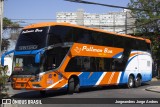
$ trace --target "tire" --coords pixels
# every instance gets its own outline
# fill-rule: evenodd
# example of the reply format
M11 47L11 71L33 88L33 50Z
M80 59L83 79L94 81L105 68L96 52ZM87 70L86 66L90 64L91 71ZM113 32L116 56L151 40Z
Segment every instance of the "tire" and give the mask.
M128 88L133 88L134 86L135 85L133 76L129 76L128 82L127 85Z
M138 76L135 81L135 87L140 87L141 85L141 80L140 76Z
M69 94L73 94L75 89L74 85L75 87L74 82L74 78L70 78L68 82L68 92Z
M80 89L79 91L80 85L78 81L75 83L75 87L74 91L75 93L79 93Z
M40 95L44 97L45 95L46 97L46 91L40 91Z

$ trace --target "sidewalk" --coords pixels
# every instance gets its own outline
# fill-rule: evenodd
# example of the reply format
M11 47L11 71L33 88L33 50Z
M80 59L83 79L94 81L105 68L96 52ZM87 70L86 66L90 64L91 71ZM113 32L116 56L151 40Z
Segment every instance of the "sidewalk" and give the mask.
M158 86L151 86L146 88L145 90L148 91L160 93L160 85ZM152 81L160 81L160 79L154 78L152 78Z
M160 86L151 86L149 87L148 87L144 90L148 91L160 93Z
M6 87L9 89L8 94L10 98L12 95L14 95L14 93L12 88L9 83L8 85L7 83ZM18 104L4 104L2 105L1 103L1 107L18 107Z
M160 79L157 79L156 77L152 78L151 82L152 81L160 81Z

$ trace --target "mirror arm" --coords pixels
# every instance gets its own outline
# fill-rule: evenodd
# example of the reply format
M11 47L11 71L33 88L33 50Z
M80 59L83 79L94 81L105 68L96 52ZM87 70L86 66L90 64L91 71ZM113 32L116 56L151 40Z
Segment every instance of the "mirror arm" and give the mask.
M1 65L4 66L4 58L8 55L15 52L15 50L12 50L7 52L3 54L2 53L1 60Z

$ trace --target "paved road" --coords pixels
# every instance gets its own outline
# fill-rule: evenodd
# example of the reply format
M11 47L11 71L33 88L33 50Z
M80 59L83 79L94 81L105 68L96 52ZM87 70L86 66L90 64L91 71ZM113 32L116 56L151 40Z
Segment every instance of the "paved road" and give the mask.
M76 93L72 95L69 95L65 92L60 92L62 91L56 92L51 91L47 93L46 97L41 97L39 93L39 92L34 91L16 90L11 90L10 88L10 93L12 98L16 98L21 99L25 98L30 99L37 98L42 99L46 102L50 100L51 97L53 102L53 98L72 98L74 99L79 98L83 98L79 100L84 100L84 98L117 98L160 98L160 93L152 92L144 90L148 87L152 86L156 86L160 85L160 81L151 81L138 88L128 89L122 86L121 87L117 86L110 86L101 88L97 88L83 89L80 93ZM104 107L116 106L116 104L81 104L75 105L77 104L46 104L45 107L65 107L75 106L80 107L95 107L99 106ZM160 106L155 104L153 105L149 104L145 105L147 104L143 105L139 105L137 106L149 107L158 106L156 107ZM35 105L18 105L18 107L35 107ZM126 105L122 105L124 106L128 107L128 106L132 107L131 106L135 107L135 105L130 104L126 104ZM42 107L45 105L36 105L36 107ZM121 105L119 105L119 106L123 106ZM64 100L66 99L62 99Z

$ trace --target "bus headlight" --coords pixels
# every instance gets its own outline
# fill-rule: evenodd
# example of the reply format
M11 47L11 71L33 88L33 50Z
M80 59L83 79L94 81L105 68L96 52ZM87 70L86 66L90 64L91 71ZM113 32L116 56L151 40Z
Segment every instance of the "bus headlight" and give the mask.
M32 86L35 88L40 88L43 87L39 84L33 84Z
M40 75L36 75L35 77L35 81L37 81L37 82L42 80L42 76Z
M44 72L41 73L36 75L35 78L36 83L37 82L41 81L44 74Z

